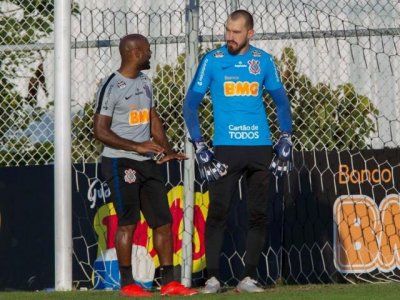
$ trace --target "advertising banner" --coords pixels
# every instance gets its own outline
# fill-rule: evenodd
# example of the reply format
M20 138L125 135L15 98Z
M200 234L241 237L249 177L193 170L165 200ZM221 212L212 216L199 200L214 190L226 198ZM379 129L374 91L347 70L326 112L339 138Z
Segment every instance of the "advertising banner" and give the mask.
M275 188L268 196L272 202L269 218L269 233L258 268L258 280L263 284L272 284L281 279L289 283L326 283L357 279L398 278L400 265L400 148L383 150L294 152L294 171L285 179L274 182ZM53 166L36 166L32 167L2 168L0 180L1 197L0 202L0 290L9 289L33 290L54 287L54 207ZM118 220L112 202L112 195L101 177L100 164L73 165L73 278L75 286L100 289L119 289L119 272L116 258L114 240ZM246 221L246 188L239 183L233 197L233 208L229 217L220 263L222 280L227 284L234 285L242 271L245 253ZM174 162L162 167L166 183L170 210L173 216L174 262L176 276L180 276L183 244L182 240L184 211L183 164ZM152 231L142 216L133 238L132 252L133 276L138 283L150 288L157 281L159 262L152 240ZM193 231L193 285L202 285L206 276L204 233L209 201L206 183L196 180Z

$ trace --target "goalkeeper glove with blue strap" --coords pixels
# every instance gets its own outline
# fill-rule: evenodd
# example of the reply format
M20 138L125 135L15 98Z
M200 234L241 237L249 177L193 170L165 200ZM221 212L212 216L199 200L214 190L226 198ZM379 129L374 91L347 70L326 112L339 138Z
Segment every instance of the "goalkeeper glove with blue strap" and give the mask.
M292 159L292 147L291 134L283 132L280 136L278 141L273 148L274 153L272 161L269 167L269 169L275 176L280 177L287 173L291 171L293 166Z
M227 174L227 165L220 162L214 158L214 154L211 148L210 148L203 142L192 142L195 148L195 153L196 159L198 166L201 179L206 180L209 182L215 181Z

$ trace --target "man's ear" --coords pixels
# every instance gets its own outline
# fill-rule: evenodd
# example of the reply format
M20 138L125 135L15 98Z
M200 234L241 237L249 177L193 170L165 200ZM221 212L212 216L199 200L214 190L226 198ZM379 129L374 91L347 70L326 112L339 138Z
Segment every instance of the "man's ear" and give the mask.
M142 54L140 49L139 48L135 48L133 55L134 55L135 59L139 59L140 58Z
M249 30L247 34L247 38L250 39L254 36L255 32L252 28L251 30Z

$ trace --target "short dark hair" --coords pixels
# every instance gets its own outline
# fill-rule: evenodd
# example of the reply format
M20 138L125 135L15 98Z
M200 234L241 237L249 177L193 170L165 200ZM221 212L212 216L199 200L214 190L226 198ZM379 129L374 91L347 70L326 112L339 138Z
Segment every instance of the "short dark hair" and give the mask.
M239 17L243 17L245 19L246 23L248 29L253 29L254 25L254 22L253 17L248 11L244 10L236 10L229 15L229 18L233 20L237 20Z

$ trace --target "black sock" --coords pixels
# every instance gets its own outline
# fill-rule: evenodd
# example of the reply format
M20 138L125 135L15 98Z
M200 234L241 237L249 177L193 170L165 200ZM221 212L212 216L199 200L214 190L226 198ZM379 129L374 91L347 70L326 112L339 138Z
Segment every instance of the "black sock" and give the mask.
M129 266L120 266L121 286L122 287L129 285L133 283L132 267L131 265Z
M160 266L160 267L161 285L165 285L172 281L174 281L174 272L173 265L168 265L166 266Z

